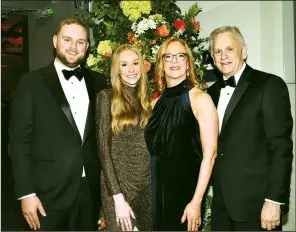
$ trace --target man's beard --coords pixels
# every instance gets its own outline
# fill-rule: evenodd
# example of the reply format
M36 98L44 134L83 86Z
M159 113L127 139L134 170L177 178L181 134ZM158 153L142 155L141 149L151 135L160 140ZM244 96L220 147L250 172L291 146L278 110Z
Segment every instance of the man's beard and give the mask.
M56 50L56 55L59 60L65 65L68 67L73 68L77 67L79 65L84 61L85 55L78 56L77 60L73 64L73 62L70 63L67 59L65 55L57 49Z

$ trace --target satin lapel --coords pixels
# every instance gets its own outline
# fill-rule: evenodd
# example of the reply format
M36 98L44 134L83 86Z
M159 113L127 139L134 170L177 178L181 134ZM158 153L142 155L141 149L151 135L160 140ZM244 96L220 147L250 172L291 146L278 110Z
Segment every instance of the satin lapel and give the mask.
M91 132L94 128L93 108L94 104L93 102L94 98L94 83L91 75L89 71L89 70L84 68L84 77L88 93L89 97L89 101L88 112L86 121L85 125L84 134L83 138L82 143L86 143L85 142L90 134L91 134Z
M251 75L251 71L252 69L247 65L244 71L241 76L236 88L229 102L225 111L225 112L222 123L221 132L222 134L223 129L227 123L234 109L238 103L242 96L246 90L249 84L249 79Z
M79 132L72 114L69 103L68 102L64 93L58 77L58 75L55 68L53 63L47 67L44 72L45 76L45 81L53 96L54 96L66 117L73 128L78 134Z
M221 87L220 86L217 81L216 83L212 84L214 85L210 87L207 92L211 97L213 102L216 107L216 109L219 101Z

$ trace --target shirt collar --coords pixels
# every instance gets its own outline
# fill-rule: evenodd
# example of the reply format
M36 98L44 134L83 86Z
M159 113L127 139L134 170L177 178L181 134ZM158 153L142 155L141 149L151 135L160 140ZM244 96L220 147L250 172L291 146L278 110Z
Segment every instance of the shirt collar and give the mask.
M54 61L55 68L60 71L65 70L63 69L68 70L74 70L76 68L81 66L79 64L77 67L73 68L71 68L63 64L57 60L57 57Z
M245 61L242 66L238 72L234 75L235 79L235 83L237 84L246 66L246 65ZM225 81L227 79L224 75L223 78Z

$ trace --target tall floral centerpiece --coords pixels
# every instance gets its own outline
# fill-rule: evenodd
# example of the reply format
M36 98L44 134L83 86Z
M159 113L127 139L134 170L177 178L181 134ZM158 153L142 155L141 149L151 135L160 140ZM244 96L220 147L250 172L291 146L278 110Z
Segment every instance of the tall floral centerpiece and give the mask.
M81 9L76 12L75 16L92 28L94 43L91 47L87 62L88 66L93 70L105 74L108 78L110 74L111 55L118 45L125 43L136 45L140 50L144 58L149 80L149 94L157 98L158 94L154 87L154 82L153 73L156 54L163 41L171 37L175 37L184 39L192 50L195 61L197 76L202 82L202 77L209 61L209 57L208 50L203 47L208 38L199 38L200 27L200 23L197 18L202 9L195 2L184 15L176 4L174 0L130 1L108 0L99 0L93 2L91 11Z
M202 9L195 2L183 15L180 9L176 4L176 0L127 1L113 0L94 0L90 11L85 9L78 9L75 16L91 28L93 40L90 49L87 64L92 70L102 73L108 78L110 74L112 52L121 44L128 43L137 46L140 50L143 56L149 80L149 94L154 98L158 97L158 93L155 88L153 73L156 56L158 50L163 41L171 37L177 37L185 40L192 51L195 62L197 77L201 82L209 60L209 54L204 43L207 42L207 38L200 38L199 34L201 26L197 17ZM207 195L205 207L206 208L202 226L202 230L209 230L210 222L210 211L211 197ZM105 229L106 223L102 214L99 223L100 229Z

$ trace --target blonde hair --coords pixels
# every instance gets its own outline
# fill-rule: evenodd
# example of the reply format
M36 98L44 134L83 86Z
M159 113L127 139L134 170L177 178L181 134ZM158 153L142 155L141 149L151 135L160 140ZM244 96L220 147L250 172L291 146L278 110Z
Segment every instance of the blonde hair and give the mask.
M215 40L218 35L223 33L228 32L232 33L238 40L239 38L241 48L243 48L245 46L245 42L244 38L241 33L238 27L234 26L222 26L224 27L220 27L211 32L211 33L209 37L209 49L211 53L212 57L213 55L213 44Z
M135 126L139 123L141 128L144 128L148 122L151 112L151 107L149 102L148 93L148 80L143 58L138 48L132 45L127 44L123 44L118 47L114 52L112 57L111 74L112 98L111 108L112 122L112 134L116 135L123 131L127 128L131 126ZM141 69L141 76L136 87L138 91L137 99L139 103L139 110L137 111L127 98L119 72L120 68L120 54L125 51L132 51L136 53L139 58L139 62Z
M156 58L154 75L156 83L157 89L161 94L164 90L166 86L165 74L164 67L164 63L163 56L165 53L167 49L169 44L173 42L178 42L184 46L188 60L189 68L188 67L189 76L186 77L188 80L193 86L197 86L202 89L203 89L202 84L197 81L197 74L196 76L194 60L192 53L190 49L184 40L177 38L170 38L163 42L158 51ZM202 79L202 77L198 77L200 79Z

